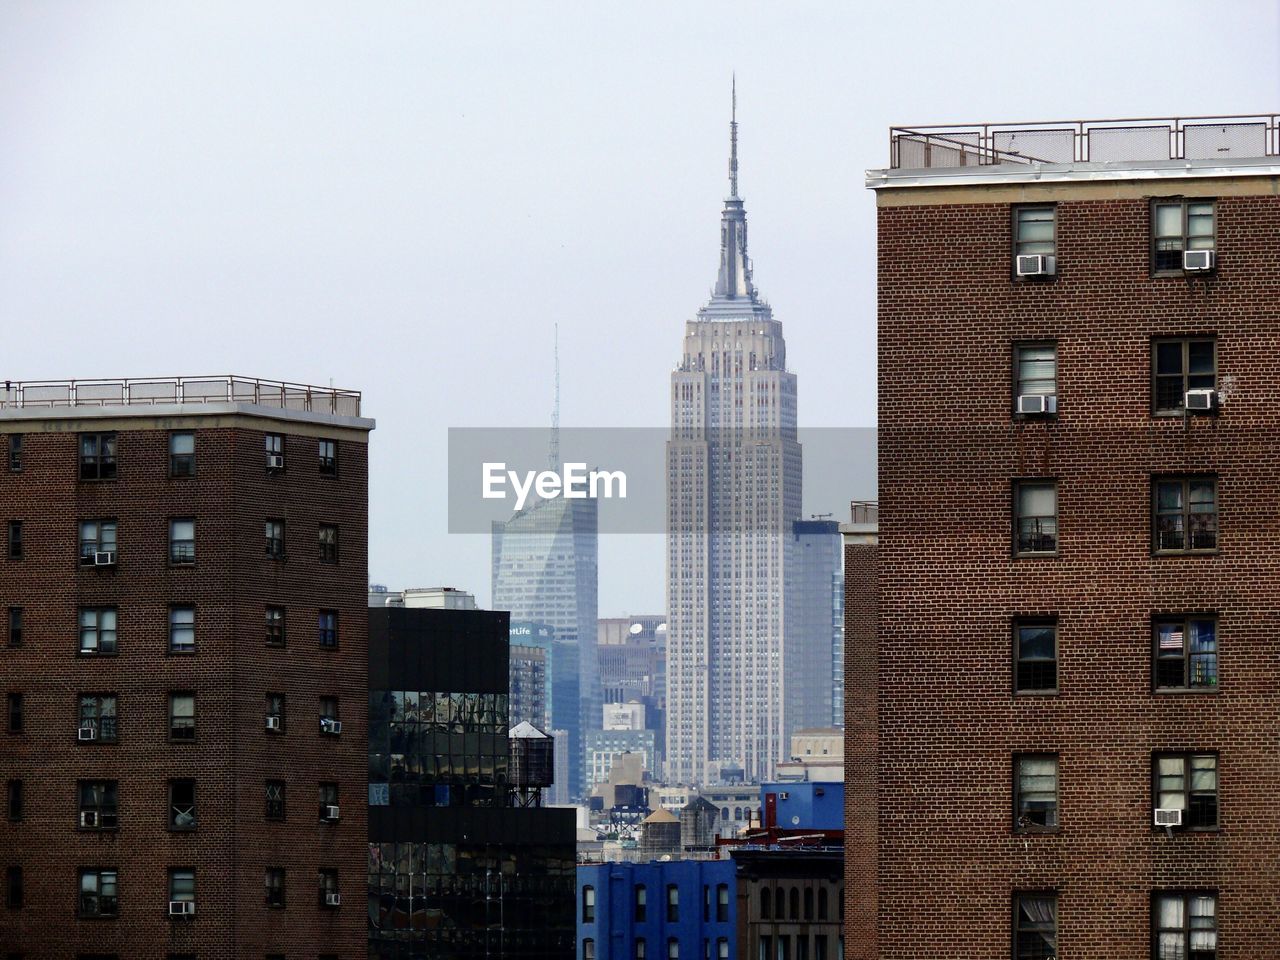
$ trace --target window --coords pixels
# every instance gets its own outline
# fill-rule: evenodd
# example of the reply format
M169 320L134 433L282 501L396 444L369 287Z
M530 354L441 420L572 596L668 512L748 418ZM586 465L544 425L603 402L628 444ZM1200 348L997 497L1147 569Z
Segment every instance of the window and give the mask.
M191 432L174 432L169 435L169 471L171 477L189 477L195 475L195 435Z
M8 543L8 558L12 560L22 560L24 556L23 525L22 520L9 520L7 526Z
M1057 515L1056 482L1052 480L1015 480L1015 554L1020 556L1041 554L1051 555L1057 552Z
M816 934L814 937L814 960L829 960L828 945L828 937L824 934Z
M275 732L282 733L285 727L286 711L286 698L284 694L268 692L266 696L266 728L268 732Z
M117 780L87 780L78 782L78 823L82 829L115 829L118 825Z
M1049 619L1018 619L1014 624L1015 664L1015 689L1017 693L1057 692L1057 669L1056 652L1057 630L1056 621Z
M596 960L595 943L594 939L587 938L582 941L583 955L583 960Z
M170 552L169 556L171 564L193 564L195 560L195 520L191 518L170 519Z
M286 613L284 607L274 606L266 606L265 611L265 633L267 646L283 647L286 643Z
M319 818L321 822L332 823L337 822L340 810L339 799L339 785L334 782L323 782L318 785Z
M635 922L645 922L647 915L647 890L645 885L641 884L634 887L634 918Z
M186 903L195 904L195 872L193 868L182 867L180 868L171 868L169 872L169 903Z
M1014 902L1014 960L1050 960L1057 956L1056 946L1057 934L1056 928L1057 896L1052 892L1015 893Z
M584 885L581 892L582 902L582 923L591 923L595 922L595 912L596 900L594 887L590 885Z
M281 867L267 867L264 874L265 886L265 903L269 908L285 908L285 869Z
M765 887L760 887L760 901L759 910L761 919L767 920L771 919L771 910L772 898L769 889Z
M646 960L647 956L647 944L645 938L636 938L634 952L635 960Z
M278 519L267 519L264 523L265 545L265 553L267 557L280 560L285 559L286 526L284 520Z
M320 733L335 735L341 732L338 709L338 697L320 697L319 702Z
M729 960L730 956L728 938L719 938L717 941L717 960Z
M318 645L325 648L336 648L338 644L338 612L331 610L320 610L318 616Z
M1164 960L1168 958L1195 960L1215 960L1217 953L1216 892L1160 891L1153 896L1152 916L1154 931L1153 960Z
M667 942L667 956L668 960L678 960L679 956L679 941L674 938L669 938Z
M193 741L196 735L195 702L195 694L188 692L177 692L169 694L169 736L172 741Z
M271 433L264 434L265 464L268 472L284 471L285 466L285 460L284 439L283 435Z
M1154 273L1183 272L1183 251L1188 250L1215 250L1215 205L1213 201L1197 201L1177 200L1154 202L1152 209L1152 269Z
M814 904L813 895L813 891L811 887L806 887L803 892L803 915L805 920L809 921L813 919Z
M94 565L100 562L108 564L114 563L118 549L117 538L117 524L115 520L91 520L79 522L79 556L81 565Z
M1153 516L1154 550L1158 553L1179 553L1210 552L1216 550L1218 521L1216 487L1216 477L1169 477L1156 479L1153 484Z
M1158 339L1152 343L1152 411L1158 415L1185 413L1185 393L1194 389L1216 390L1217 386L1216 361L1216 340L1212 338Z
M79 915L83 917L114 917L117 913L117 873L115 869L102 869L81 869L79 873L80 886L79 899Z
M23 802L24 798L23 789L24 785L21 779L10 779L7 783L7 819L14 822L21 821L23 817Z
M826 887L819 887L817 897L817 916L820 921L827 920L829 912L829 895Z
M20 472L23 468L23 434L10 434L8 438L8 469L12 472Z
M330 868L322 868L318 871L319 887L319 899L321 906L332 908L339 906L338 870Z
M195 607L187 605L172 606L169 611L169 652L174 653L195 653Z
M333 440L320 439L318 443L319 465L319 474L324 475L335 476L337 472L338 459L337 442Z
M717 895L716 918L716 922L727 922L729 909L729 889L727 884L719 884L717 887ZM811 917L811 910L809 914Z
M1216 690L1218 681L1217 666L1216 620L1212 617L1159 617L1154 622L1155 658L1155 683L1157 690L1183 689Z
M1014 256L1037 255L1055 256L1056 251L1056 209L1052 206L1014 207Z
M79 652L84 655L115 654L117 649L117 612L115 607L91 607L81 608L79 616Z
M116 433L91 433L80 435L80 480L95 480L114 479L117 475L116 448Z
M1034 832L1057 829L1058 824L1058 802L1057 798L1058 758L1053 755L1024 754L1014 756L1015 780L1015 831L1020 832Z
M1154 804L1157 809L1178 809L1183 811L1182 828L1193 830L1215 830L1218 826L1218 774L1217 755L1212 753L1168 753L1155 755Z
M265 782L265 820L284 820L286 816L285 789L285 781L272 779Z
M773 945L773 937L766 935L762 935L759 939L759 949L758 960L774 960L772 951Z
M168 782L169 805L168 826L174 830L193 830L197 827L196 806L196 782L192 779L173 779Z
M702 920L704 924L710 922L711 914L711 908L712 894L710 885L703 884Z
M22 647L24 628L24 615L22 607L9 607L7 619L8 630L7 635L7 644L11 647Z
M678 922L679 916L679 893L678 886L674 884L668 884L666 888L666 919L668 923Z
M792 920L796 920L800 919L800 900L798 888L792 886L789 893L790 909L790 916Z
M319 549L318 558L321 563L334 564L338 563L338 526L328 524L320 524L318 535L318 545Z
M80 696L80 741L116 742L117 736L116 696L112 694L89 694Z
M22 867L18 865L10 865L6 871L6 906L10 909L22 909L24 900L23 891L23 880Z
M1024 415L1057 414L1057 394L1056 361L1057 347L1055 343L1017 344L1014 348L1015 362L1014 413ZM1041 405L1036 398L1043 398L1043 409L1035 409ZM1021 397L1034 398L1028 401L1019 401Z

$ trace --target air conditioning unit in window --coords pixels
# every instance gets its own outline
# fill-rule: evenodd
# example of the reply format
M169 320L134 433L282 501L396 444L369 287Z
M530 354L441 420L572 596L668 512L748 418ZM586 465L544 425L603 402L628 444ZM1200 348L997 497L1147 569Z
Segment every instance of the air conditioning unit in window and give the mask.
M1056 413L1056 395L1018 395L1016 408L1019 415L1038 415Z
M325 905L328 907L338 907L341 903L341 897L340 893L330 892L325 894Z
M266 460L268 469L283 469L285 463L283 454L267 454Z
M97 729L91 726L81 726L78 731L78 739L81 741L92 741L96 739L97 735Z
M169 901L169 915L175 917L194 916L195 912L195 903L190 901Z
M1216 263L1215 250L1185 250L1183 256L1183 269L1187 272L1206 272L1215 269Z
M99 826L98 811L80 811L80 826L87 828L95 828Z
M340 734L342 729L342 725L340 721L329 717L321 717L320 722L321 732L332 734Z
M1182 809L1176 808L1156 808L1154 811L1154 825L1158 827L1178 827L1182 825Z
M112 551L95 551L93 559L94 566L112 566L116 564L116 552Z
M282 721L280 715L266 715L265 722L266 730L278 732L282 729Z
M1184 398L1185 408L1188 412L1212 412L1217 409L1218 395L1216 390L1205 388L1187 390Z
M323 818L327 821L338 821L340 817L340 809L338 805L327 805L323 807Z
M1016 260L1016 276L1048 276L1056 274L1056 257L1047 255L1033 254L1031 255L1017 255Z

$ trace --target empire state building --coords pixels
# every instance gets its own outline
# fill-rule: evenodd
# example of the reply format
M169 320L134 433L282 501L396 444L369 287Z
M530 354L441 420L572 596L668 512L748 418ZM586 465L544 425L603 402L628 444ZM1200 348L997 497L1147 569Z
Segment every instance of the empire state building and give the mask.
M668 651L667 780L695 785L741 774L749 781L771 778L774 762L784 758L789 732L784 704L804 691L788 690L787 571L792 525L801 515L802 452L797 439L797 388L795 375L787 371L783 330L753 285L744 204L738 193L736 100L730 128L730 190L721 215L720 263L713 296L686 325L681 359L671 377L671 435L666 449Z

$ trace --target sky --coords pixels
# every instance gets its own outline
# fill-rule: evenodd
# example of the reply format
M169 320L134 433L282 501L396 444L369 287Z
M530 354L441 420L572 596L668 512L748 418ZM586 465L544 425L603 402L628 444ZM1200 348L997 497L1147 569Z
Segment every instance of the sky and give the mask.
M1217 115L1280 111L1280 14L1275 0L1043 4L894 2L506 3L104 3L4 0L0 15L0 376L15 380L231 373L359 389L377 426L370 451L370 578L394 586L456 585L489 602L488 537L447 533L447 428L545 425L551 419L553 330L558 324L563 424L576 427L663 427L669 375L680 354L684 324L708 296L718 262L718 219L726 184L730 76L737 72L741 194L746 198L756 282L784 326L803 427L865 427L875 425L874 201L863 171L888 165L888 127L897 124ZM601 539L600 615L662 611L664 585L662 538L653 535L612 535ZM851 479L848 499L875 495Z

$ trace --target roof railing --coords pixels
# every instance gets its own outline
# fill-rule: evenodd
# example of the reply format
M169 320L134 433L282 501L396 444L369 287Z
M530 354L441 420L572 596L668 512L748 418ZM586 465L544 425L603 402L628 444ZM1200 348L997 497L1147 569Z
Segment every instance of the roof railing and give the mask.
M245 403L288 410L356 417L360 415L361 395L358 391L228 375L215 376L31 381L4 381L0 401L0 408L144 406L202 403Z
M868 524L878 522L878 501L870 500L851 500L850 505L851 522L855 524Z
M1236 160L1280 156L1280 113L1222 116L1056 121L1036 121L951 125L933 125L890 128L890 169L946 168L1006 164L1097 162L1132 162L1174 160Z

